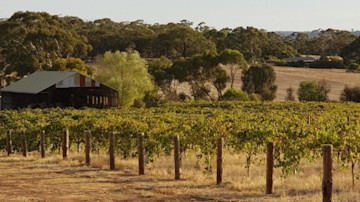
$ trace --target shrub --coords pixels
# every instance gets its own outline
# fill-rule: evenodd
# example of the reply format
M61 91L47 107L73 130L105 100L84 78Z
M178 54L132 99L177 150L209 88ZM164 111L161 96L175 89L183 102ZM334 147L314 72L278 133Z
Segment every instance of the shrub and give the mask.
M146 107L155 107L159 106L160 100L160 96L158 94L158 89L154 89L156 90L148 91L146 92L144 97L143 99L144 104L145 102Z
M330 92L330 88L326 82L324 81L318 82L318 83L315 81L304 81L300 83L300 86L297 93L298 93L298 97L300 101L328 101L328 93Z
M356 63L352 63L347 67L347 71L350 72L360 72L360 64Z
M231 88L227 90L222 97L222 100L233 100L248 101L250 100L249 95L244 92L240 90L237 90L233 88Z
M285 100L288 101L295 101L294 90L292 87L290 87L286 90L287 92L287 94Z
M262 98L262 100L271 100L275 99L276 95L277 87L275 84L276 76L274 69L270 66L266 64L261 64L263 65L256 65L252 66L247 70L243 71L242 79L243 83L242 90L247 93L250 94L254 93L259 94Z
M190 97L183 92L181 92L181 94L180 92L178 96L181 101L185 101L191 99Z
M249 97L251 101L261 101L262 99L260 95L255 93L251 94L250 93Z
M345 87L341 95L340 100L343 101L355 102L359 103L360 101L360 86L355 87L351 87L345 86Z
M140 99L135 99L132 106L134 108L143 108L147 105Z

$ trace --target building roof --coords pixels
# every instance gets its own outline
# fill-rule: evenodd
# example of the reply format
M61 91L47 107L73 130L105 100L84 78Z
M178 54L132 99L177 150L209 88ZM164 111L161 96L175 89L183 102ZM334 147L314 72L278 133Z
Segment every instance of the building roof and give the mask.
M25 94L37 94L46 89L65 79L77 74L77 72L70 72L48 71L40 71L32 74L8 86L4 88L0 89L0 92L27 93Z
M316 60L315 58L311 57L291 57L284 59L288 62L297 62L301 61L306 62L312 62Z

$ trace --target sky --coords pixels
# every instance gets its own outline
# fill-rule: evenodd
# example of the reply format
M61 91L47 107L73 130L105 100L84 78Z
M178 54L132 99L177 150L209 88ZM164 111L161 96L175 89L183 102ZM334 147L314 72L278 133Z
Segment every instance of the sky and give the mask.
M149 24L158 23L162 24L170 22L179 22L184 19L192 22L196 25L201 22L205 22L207 26L213 27L219 29L227 27L231 28L251 26L271 31L311 31L317 29L325 29L329 28L347 30L360 30L360 0L253 0L143 0L55 0L0 0L0 18L9 18L15 11L44 11L54 15L67 16L76 16L88 21L104 18L109 18L116 22L125 21L144 20L144 22Z

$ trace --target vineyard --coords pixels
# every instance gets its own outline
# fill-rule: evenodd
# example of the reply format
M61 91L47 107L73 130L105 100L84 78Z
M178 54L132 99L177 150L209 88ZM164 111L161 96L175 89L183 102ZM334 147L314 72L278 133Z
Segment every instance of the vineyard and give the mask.
M174 148L174 136L179 136L180 144L179 152L183 153L192 152L196 154L197 164L202 165L204 173L212 173L217 150L217 140L223 137L225 150L233 154L238 154L246 157L246 169L249 176L252 167L258 156L266 154L268 143L274 143L274 167L280 169L283 177L295 174L302 161L316 161L322 154L322 144L332 144L334 149L333 158L344 168L348 168L352 173L352 182L355 183L356 176L354 171L360 158L360 125L359 121L360 109L359 105L351 103L317 103L225 102L203 102L176 103L166 104L158 108L142 109L112 109L106 110L88 109L62 109L58 108L12 111L4 111L0 112L1 130L0 148L5 151L7 144L7 135L12 137L12 151L21 151L21 139L26 136L28 151L37 151L40 147L40 134L45 131L46 150L57 151L61 148L64 128L69 130L70 149L79 151L85 141L85 131L91 132L91 146L92 152L108 152L110 146L109 141L110 135L115 134L115 154L125 159L133 157L138 155L137 134L144 133L145 160L147 164L155 162L159 155L171 155Z

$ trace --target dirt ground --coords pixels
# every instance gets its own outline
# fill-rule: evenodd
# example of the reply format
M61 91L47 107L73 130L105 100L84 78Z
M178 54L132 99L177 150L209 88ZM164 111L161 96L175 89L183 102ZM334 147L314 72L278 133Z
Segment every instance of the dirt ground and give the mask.
M264 159L259 159L251 169L249 178L244 167L245 159L236 154L226 154L224 164L224 183L220 185L215 185L216 179L215 174L204 174L202 167L195 163L196 157L189 155L183 159L182 181L174 181L172 157L168 156L161 157L147 165L145 175L140 177L137 173L137 159L116 159L117 171L108 170L108 160L106 155L92 155L92 167L84 166L84 155L74 154L67 160L63 160L59 154L48 155L47 159L39 159L39 153L35 152L26 158L16 155L9 157L2 153L0 157L0 188L0 201L139 201L321 201L321 178L322 174L321 161L314 163L304 163L299 169L297 174L286 178L282 178L279 169L275 169L274 178L274 194L265 196L265 170ZM360 201L360 181L356 180L356 186L352 189L351 182L351 176L348 171L341 171L334 169L334 201Z
M285 101L286 94L286 90L291 86L295 91L295 96L297 100L296 92L299 86L300 82L305 81L309 81L313 80L318 81L325 80L329 85L331 89L329 93L329 99L332 100L338 101L343 90L346 85L351 86L360 86L360 73L348 73L343 69L320 69L306 68L284 67L274 67L276 74L276 84L278 88L275 100L273 101ZM178 93L183 92L189 95L191 95L189 85L185 84L178 85ZM235 80L234 85L235 89L241 89L242 84L241 77L241 73L238 73ZM212 88L211 94L214 98L217 97L216 89L213 86Z

